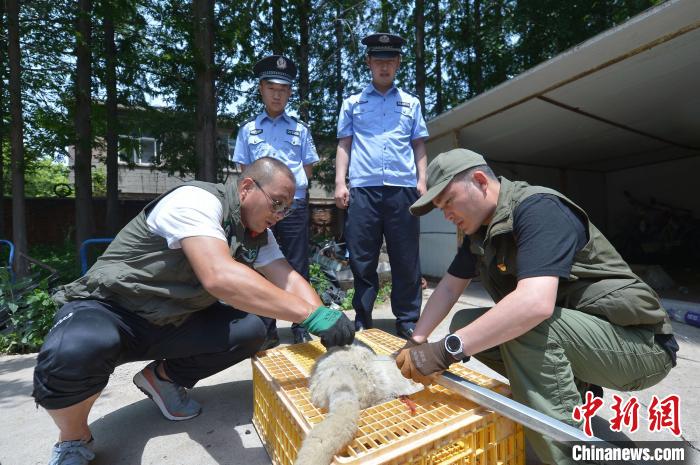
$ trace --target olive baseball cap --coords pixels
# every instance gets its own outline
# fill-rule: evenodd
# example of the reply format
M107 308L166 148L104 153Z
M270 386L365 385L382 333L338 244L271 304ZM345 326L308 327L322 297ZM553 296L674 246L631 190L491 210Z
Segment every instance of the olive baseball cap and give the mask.
M440 154L434 159L430 163L427 168L427 192L408 208L413 216L422 216L434 209L433 199L438 196L455 176L461 172L474 167L487 164L482 155L469 150L460 148L451 150Z

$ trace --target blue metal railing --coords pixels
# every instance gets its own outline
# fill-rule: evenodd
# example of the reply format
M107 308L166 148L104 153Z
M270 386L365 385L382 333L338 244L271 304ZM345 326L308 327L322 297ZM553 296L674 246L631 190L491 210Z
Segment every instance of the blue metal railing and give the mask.
M7 245L9 249L9 253L8 258L7 265L4 266L9 274L11 281L15 282L14 281L13 263L14 261L15 247L12 242L8 240L0 239L0 245Z
M85 240L81 245L79 253L80 257L81 269L81 275L84 275L87 271L89 267L87 254L88 246L96 244L107 244L111 243L115 239L112 237L110 238L94 238Z

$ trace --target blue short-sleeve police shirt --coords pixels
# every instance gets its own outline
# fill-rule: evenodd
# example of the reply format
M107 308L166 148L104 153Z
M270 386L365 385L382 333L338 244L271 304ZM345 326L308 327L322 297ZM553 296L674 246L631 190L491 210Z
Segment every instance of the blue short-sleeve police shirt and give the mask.
M308 180L303 166L316 163L319 159L309 129L305 124L290 116L285 112L275 118L270 118L265 111L254 119L247 122L241 127L238 133L233 154L233 161L247 166L259 158L270 156L285 163L295 176L296 184L295 199L305 199Z
M422 114L420 103L417 97L394 86L383 95L376 90L370 83L364 90L345 99L342 105L337 126L337 138L353 136L350 156L349 177L351 187L367 187L388 185L406 187L416 187L416 169L412 141L418 138L424 138L428 136L426 124Z

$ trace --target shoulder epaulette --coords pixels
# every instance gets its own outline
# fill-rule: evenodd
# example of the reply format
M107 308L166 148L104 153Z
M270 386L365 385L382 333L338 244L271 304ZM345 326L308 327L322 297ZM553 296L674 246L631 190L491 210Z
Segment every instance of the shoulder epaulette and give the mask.
M299 123L308 129L309 127L307 122L301 120L297 117L293 116L290 116L293 120Z
M255 120L257 117L257 115L250 118L242 123L241 126L242 127L251 122L255 121Z
M419 100L420 100L419 96L415 93L408 91L402 88L399 88L401 91L414 97Z
M362 94L363 90L359 90L361 91L356 91L351 93L344 97L343 96L343 100L349 99L350 98L354 96Z

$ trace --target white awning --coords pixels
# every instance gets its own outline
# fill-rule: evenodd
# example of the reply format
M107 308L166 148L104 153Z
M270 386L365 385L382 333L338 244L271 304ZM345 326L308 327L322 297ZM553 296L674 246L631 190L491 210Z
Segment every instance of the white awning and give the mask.
M696 0L671 0L647 11L619 26L605 32L429 121L429 156L456 146L469 148L481 153L490 161L569 169L608 172L677 159L700 156L700 2Z

